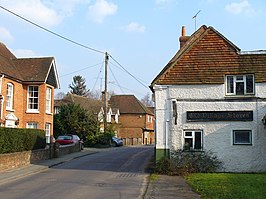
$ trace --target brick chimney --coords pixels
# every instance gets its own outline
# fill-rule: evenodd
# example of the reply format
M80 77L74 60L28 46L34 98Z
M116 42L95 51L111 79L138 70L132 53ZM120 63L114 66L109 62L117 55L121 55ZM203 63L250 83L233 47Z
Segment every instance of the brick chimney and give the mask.
M180 46L180 50L182 48L189 38L189 36L186 36L186 27L184 26L182 26L182 30L181 35L179 38Z

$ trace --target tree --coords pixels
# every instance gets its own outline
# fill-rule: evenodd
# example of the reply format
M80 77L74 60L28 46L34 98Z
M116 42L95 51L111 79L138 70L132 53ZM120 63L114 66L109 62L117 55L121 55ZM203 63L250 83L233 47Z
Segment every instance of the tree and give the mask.
M142 103L147 107L153 107L154 105L154 103L151 98L149 93L147 93L141 100Z
M80 105L70 104L66 104L68 105L61 105L59 113L54 116L54 133L57 138L58 135L69 134L75 134L79 136L80 138L85 140L88 135L94 135L99 131L99 127L97 115L94 114L80 107Z
M64 98L66 94L64 92L60 92L55 95L55 99L63 99Z
M89 90L87 90L86 86L86 82L85 78L81 77L83 76L78 75L73 77L73 81L71 85L69 85L70 91L70 93L75 94L81 96L85 96L86 98L89 92Z

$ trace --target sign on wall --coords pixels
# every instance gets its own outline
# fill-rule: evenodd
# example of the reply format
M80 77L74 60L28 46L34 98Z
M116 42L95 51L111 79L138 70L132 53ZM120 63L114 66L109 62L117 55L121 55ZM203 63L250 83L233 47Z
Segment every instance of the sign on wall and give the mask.
M187 121L193 122L196 121L202 122L213 121L253 121L253 111L187 111Z

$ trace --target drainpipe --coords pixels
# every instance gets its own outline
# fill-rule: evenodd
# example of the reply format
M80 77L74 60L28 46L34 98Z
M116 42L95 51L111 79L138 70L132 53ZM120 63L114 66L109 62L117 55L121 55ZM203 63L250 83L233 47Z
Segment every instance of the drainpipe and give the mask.
M1 110L0 117L1 121L3 117L3 95L1 100L0 98L1 102L1 109L0 112ZM4 76L4 74L2 74L2 76L0 78L0 95L2 95L2 84Z

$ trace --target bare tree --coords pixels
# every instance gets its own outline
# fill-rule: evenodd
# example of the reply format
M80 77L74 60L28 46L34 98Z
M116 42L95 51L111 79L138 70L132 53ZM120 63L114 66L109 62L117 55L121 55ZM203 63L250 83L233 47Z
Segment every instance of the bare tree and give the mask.
M151 97L149 93L147 93L140 101L147 107L153 107L154 106L154 102L153 102Z
M54 98L56 99L60 99L59 100L64 98L66 94L64 92L60 92L56 94Z

